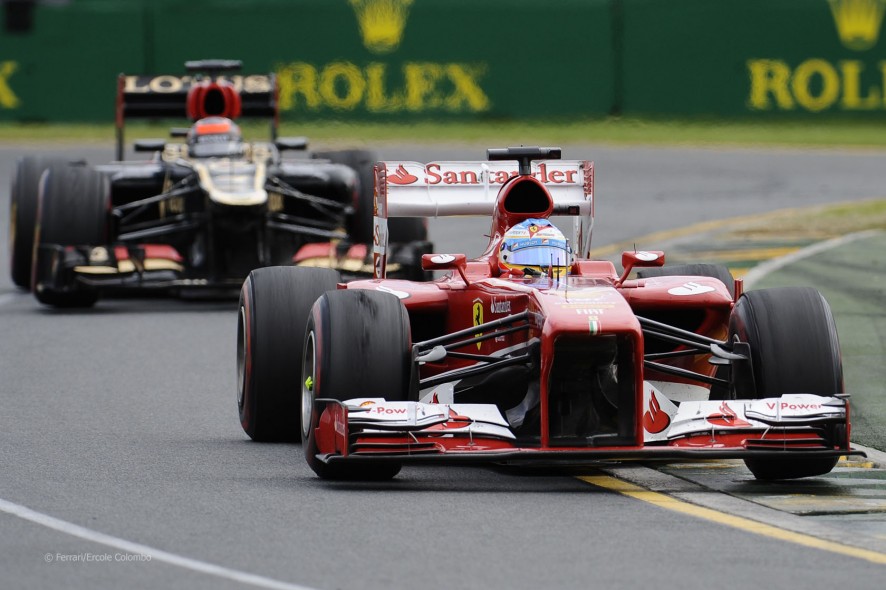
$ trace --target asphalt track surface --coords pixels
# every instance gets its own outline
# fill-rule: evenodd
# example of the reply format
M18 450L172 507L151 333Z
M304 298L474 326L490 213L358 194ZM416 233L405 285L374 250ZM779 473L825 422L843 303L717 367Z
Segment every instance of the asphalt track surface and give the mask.
M407 468L390 484L323 483L310 472L297 445L250 443L239 427L235 406L235 303L150 299L103 300L91 311L63 312L46 309L11 286L5 255L0 267L0 588L233 588L256 587L335 589L447 588L624 588L644 586L685 590L752 587L883 588L883 539L870 541L875 558L814 547L673 510L608 487L605 472L586 470L587 481L562 473L511 474L484 468ZM597 246L710 220L793 207L882 196L886 152L716 150L621 148L564 145L564 156L597 161ZM479 251L486 222L444 222L430 226L439 251ZM384 148L387 159L482 159L483 146L444 148L418 145ZM5 146L0 147L0 187L8 187L15 160L28 148ZM684 493L688 478L646 482L660 492ZM111 157L110 145L68 152L97 163ZM753 490L749 474L738 469L726 484ZM0 227L8 227L8 193L1 190ZM717 505L720 494L706 493L705 500Z

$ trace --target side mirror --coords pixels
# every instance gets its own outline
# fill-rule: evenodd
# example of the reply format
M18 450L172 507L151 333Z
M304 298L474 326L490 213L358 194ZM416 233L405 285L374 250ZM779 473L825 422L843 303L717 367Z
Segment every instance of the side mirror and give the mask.
M134 151L139 152L148 152L163 151L166 145L166 141L163 139L143 139L134 141Z
M664 265L665 261L665 256L663 251L624 251L622 254L622 265L624 269L622 274L618 281L620 286L635 267L660 267Z
M174 138L186 138L189 132L189 128L185 127L174 127L170 129L170 136Z
M458 271L465 283L469 284L465 274L466 264L466 254L424 254L422 257L422 270L454 270Z
M277 138L274 142L275 146L281 151L292 150L306 150L308 146L308 139L303 136L298 137L285 137Z

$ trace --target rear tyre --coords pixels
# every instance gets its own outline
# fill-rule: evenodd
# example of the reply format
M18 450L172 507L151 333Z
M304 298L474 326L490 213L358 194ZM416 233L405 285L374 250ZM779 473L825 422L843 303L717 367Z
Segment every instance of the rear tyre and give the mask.
M67 246L87 246L106 245L109 240L110 181L104 174L85 166L53 165L45 173L40 184L34 246L50 245ZM39 277L40 267L36 264L34 272L34 294L41 303L57 307L90 307L99 299L97 290L75 282L71 284L57 284L56 277Z
M346 165L357 172L359 183L357 201L353 204L354 211L347 229L353 242L371 244L373 231L374 187L375 180L374 165L381 159L379 153L373 150L347 150L315 153L313 157L331 160L334 163ZM404 243L427 240L427 229L423 218L392 218L388 220L389 243Z
M751 371L756 390L752 398L757 399L791 393L808 393L826 396L844 392L840 347L835 323L828 303L816 289L803 287L785 287L746 292L737 302L730 319L729 337L749 344L751 352ZM799 457L784 459L752 458L744 461L757 480L790 479L820 475L830 472L836 464L837 458L805 458ZM732 394L745 398L749 396L734 390L734 384L741 381L733 377Z
M406 401L409 397L412 377L410 324L405 308L396 296L383 292L355 289L325 293L313 306L306 330L302 374L302 437L306 459L310 467L323 479L386 480L393 478L402 466L395 461L366 464L326 464L318 459L317 429L321 414L313 399L324 398L342 401L357 397L382 397L389 401Z
M313 303L324 292L335 289L340 277L335 270L292 267L267 267L251 271L241 289L238 320L237 366L238 376L238 407L241 424L246 434L256 441L300 441L301 374L300 370L306 323Z
M374 181L374 165L380 158L379 154L373 150L363 150L353 149L347 150L314 153L315 158L327 159L337 164L343 164L353 169L357 174L359 184L355 202L353 203L354 211L349 220L347 229L352 241L356 243L370 243L373 231L373 203Z
M34 241L39 195L39 183L43 172L49 168L68 166L67 161L57 158L38 156L26 156L18 160L11 187L9 222L10 273L13 284L25 289L30 289L32 269Z

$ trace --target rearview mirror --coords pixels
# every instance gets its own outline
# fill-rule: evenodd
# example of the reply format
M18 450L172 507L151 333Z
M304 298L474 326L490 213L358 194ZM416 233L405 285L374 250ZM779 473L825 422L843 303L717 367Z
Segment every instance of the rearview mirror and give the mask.
M142 139L134 142L134 151L139 152L151 152L164 150L166 143L165 139Z
M305 150L308 146L308 139L302 135L298 137L285 137L277 138L274 143L278 149L282 151L289 150Z
M621 285L635 267L659 267L664 265L665 261L665 256L663 251L624 251L622 254L622 265L624 269L622 274L617 284Z
M469 284L465 274L466 264L466 254L424 254L422 257L422 270L457 270L466 284Z

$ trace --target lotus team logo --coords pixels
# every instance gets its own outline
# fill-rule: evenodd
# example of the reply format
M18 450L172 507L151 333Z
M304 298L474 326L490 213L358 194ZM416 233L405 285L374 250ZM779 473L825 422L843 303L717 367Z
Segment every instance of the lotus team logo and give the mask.
M382 54L389 53L396 49L400 44L411 4L414 0L349 0L349 3L356 12L364 45L373 53Z
M871 48L877 43L886 5L886 0L828 0L835 23L839 37L844 46L852 50L863 51Z

